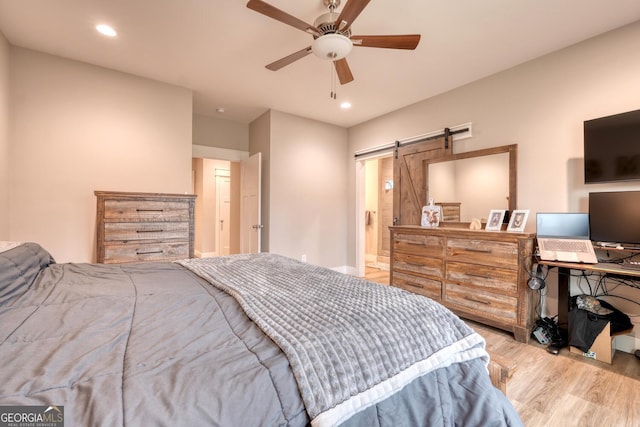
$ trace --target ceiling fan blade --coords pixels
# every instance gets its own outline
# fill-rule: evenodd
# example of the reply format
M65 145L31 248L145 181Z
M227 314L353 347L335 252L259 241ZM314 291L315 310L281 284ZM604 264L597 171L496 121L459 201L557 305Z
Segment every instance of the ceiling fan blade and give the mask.
M333 62L341 85L348 83L354 80L354 78L352 74L348 64L345 58Z
M318 35L320 34L317 28L263 1L259 0L248 0L247 7L266 16L314 35Z
M385 35L363 36L355 35L350 38L354 46L369 47L414 50L417 46L421 37L419 34L413 34L411 35Z
M336 25L339 31L345 31L351 26L353 22L368 4L371 0L348 0L348 1L342 10L337 20L336 21Z
M308 55L312 50L311 46L303 49L280 59L271 63L265 66L268 70L276 71Z

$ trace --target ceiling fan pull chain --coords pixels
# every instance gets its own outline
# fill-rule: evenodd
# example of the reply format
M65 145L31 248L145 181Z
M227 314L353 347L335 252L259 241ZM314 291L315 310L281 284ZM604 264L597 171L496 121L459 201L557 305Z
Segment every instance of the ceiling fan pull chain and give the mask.
M336 92L336 82L334 68L333 62L331 62L330 65L330 83L331 85L330 98L335 100L337 95Z

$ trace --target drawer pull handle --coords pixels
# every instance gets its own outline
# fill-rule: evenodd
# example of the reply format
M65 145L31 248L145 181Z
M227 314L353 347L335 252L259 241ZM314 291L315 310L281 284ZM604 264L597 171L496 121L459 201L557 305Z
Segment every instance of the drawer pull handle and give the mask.
M409 286L423 289L425 287L421 284L412 282L404 282Z
M155 254L160 254L164 252L161 250L157 250L155 251L136 251L136 255L140 255Z
M415 246L426 246L426 243L422 242L418 242L410 240L398 239L395 241L398 243L404 243Z
M423 264L422 264L415 262L406 261L406 265L407 264L411 266L419 267L423 267Z
M465 296L464 299L474 302L486 305L491 305L491 303L489 302L476 299L473 298L468 296Z
M139 212L164 212L164 209L160 209L144 208L137 208L136 211Z
M148 230L136 230L137 233L160 233L164 231L163 229L152 229Z
M471 273L466 273L467 276L475 277L483 279L491 279L491 277L486 275L477 274Z
M466 250L470 252L485 253L492 253L492 251L490 250L482 249L470 248L466 248Z

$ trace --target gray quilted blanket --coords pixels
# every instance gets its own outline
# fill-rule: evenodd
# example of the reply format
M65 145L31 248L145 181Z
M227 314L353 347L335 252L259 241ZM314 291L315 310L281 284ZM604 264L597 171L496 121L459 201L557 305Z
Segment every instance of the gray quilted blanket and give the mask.
M450 311L435 301L392 287L377 284L274 254L263 253L178 261L185 267L236 298L246 313L287 355L308 413L314 426L339 424L358 412L389 397L417 378L439 368L480 357L488 361L484 340Z

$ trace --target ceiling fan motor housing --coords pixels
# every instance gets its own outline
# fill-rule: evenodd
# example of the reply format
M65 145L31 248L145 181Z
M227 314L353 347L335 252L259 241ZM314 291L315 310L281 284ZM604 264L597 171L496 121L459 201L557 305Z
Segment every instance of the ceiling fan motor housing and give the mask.
M348 55L352 49L353 44L349 38L351 34L350 29L343 33L338 33L336 25L336 21L339 15L333 11L320 16L315 20L314 25L320 32L320 36L314 36L314 41L312 45L313 54L322 59L335 60L342 59Z
M333 34L338 33L343 35L347 37L351 37L351 32L350 28L343 32L338 32L336 22L339 16L339 14L335 12L329 12L319 16L314 22L314 26L319 30L320 36L328 34ZM317 38L318 36L314 36Z

